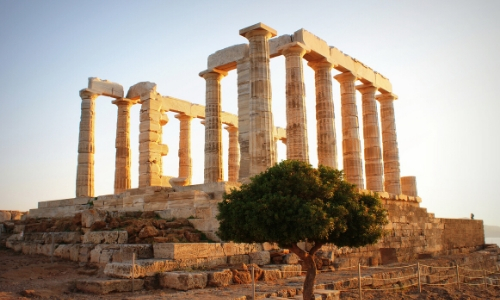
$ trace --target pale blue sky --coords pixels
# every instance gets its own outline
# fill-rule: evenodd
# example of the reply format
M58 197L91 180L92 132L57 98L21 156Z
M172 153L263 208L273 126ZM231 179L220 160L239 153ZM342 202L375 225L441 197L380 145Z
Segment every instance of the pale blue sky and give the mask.
M261 21L283 34L290 34L302 27L388 77L398 98L395 107L402 176L415 174L423 206L438 217L467 218L471 212L490 225L500 225L500 203L498 190L500 186L500 143L498 133L500 128L498 87L500 64L500 1L248 1L16 1L0 0L0 209L25 210L36 207L39 201L74 197L80 110L79 90L86 87L88 77L98 77L122 84L125 89L140 81L155 81L161 94L204 105L205 83L197 74L205 69L207 56L220 49L248 41L237 34L240 29ZM97 99L96 131L96 195L108 194L113 192L116 110L110 98L101 97ZM285 127L284 60L276 57L271 64L275 125ZM164 141L170 146L170 153L164 161L166 175L177 175L178 120L171 115L170 122L165 126ZM316 163L314 104L314 79L312 70L304 62L309 127L311 162ZM203 181L203 125L193 120L194 182ZM236 76L233 72L222 81L223 110L236 113ZM133 187L137 186L138 106L132 112ZM338 85L334 83L334 97L338 131L340 131L340 105ZM280 145L280 158L284 158L284 147Z

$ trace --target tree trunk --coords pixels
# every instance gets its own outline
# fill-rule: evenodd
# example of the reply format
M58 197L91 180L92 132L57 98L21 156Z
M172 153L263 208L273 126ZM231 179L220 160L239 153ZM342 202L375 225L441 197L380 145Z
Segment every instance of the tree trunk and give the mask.
M292 252L298 256L304 263L307 268L305 280L303 286L303 300L314 300L314 288L317 269L314 259L314 253L324 244L316 243L308 252L303 250L299 248L296 244L289 248Z

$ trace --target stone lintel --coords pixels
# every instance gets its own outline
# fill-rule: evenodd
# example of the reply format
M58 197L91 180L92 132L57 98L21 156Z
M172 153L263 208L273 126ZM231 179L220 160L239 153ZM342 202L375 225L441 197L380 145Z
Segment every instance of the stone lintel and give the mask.
M107 96L115 98L122 98L124 97L124 93L123 86L117 83L112 82L107 80L102 80L96 77L89 77L88 88L92 90L101 95Z
M220 70L226 71L230 71L236 69L238 61L248 56L249 48L248 44L239 44L222 49L217 51L209 56L207 60L207 69L211 69L216 68Z
M259 23L246 27L240 30L239 33L241 36L246 37L247 33L248 33L255 30L263 30L268 32L272 35L270 36L273 37L277 36L277 31L274 29L260 22Z

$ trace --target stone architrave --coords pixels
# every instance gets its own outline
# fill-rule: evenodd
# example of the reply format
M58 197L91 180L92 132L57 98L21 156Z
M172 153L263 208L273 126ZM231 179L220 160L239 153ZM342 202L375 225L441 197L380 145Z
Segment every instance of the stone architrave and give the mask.
M331 70L333 65L325 59L309 62L308 64L315 72L316 107L317 135L317 143L318 165L323 165L338 169L337 154L337 147L335 125L335 119L332 86L332 81Z
M172 185L177 186L182 186L191 185L192 175L192 168L191 145L191 123L192 117L185 114L178 114L174 117L180 120L180 127L179 148L178 152L179 162L179 178L172 178L171 181Z
M228 126L224 128L228 131L229 135L228 161L228 181L233 182L237 182L239 174L239 156L238 133L238 129L234 126Z
M250 170L249 143L249 115L250 93L250 59L247 57L237 61L237 73L238 95L238 139L240 151L239 176L238 177L240 181L249 178Z
M376 97L380 104L382 134L383 150L384 172L384 181L385 191L397 195L401 194L401 184L400 173L399 154L396 130L394 107L393 103L395 99L397 99L395 95L391 93L383 93Z
M286 129L287 133L287 159L299 160L300 161L309 162L308 148L307 125L305 99L305 91L303 71L303 65L302 61L303 57L309 50L304 44L296 42L282 46L278 50L285 56L286 72L286 113L287 125Z
M114 193L118 194L131 188L131 161L130 138L130 112L131 106L135 104L137 101L122 98L113 101L112 103L118 106L117 121L117 126L115 146L116 150L115 167L115 172Z
M220 182L224 180L223 170L222 149L222 120L221 116L222 112L221 107L221 89L220 82L223 77L227 75L227 72L214 69L200 72L200 76L206 80L206 95L205 118L205 152L204 183Z
M161 140L162 126L168 122L168 118L162 112L161 108L162 104L162 97L156 93L155 89L150 91L142 93L140 98L141 108L140 118L139 151L139 187L158 186L162 186L162 171L161 167L162 157L168 153L168 147L161 144Z
M362 96L363 131L364 145L365 177L366 175L366 189L374 191L384 191L383 180L383 170L381 148L379 129L378 112L377 105L375 99L375 93L378 89L371 84L363 84L365 85L356 86L357 90L361 92Z
M76 197L94 197L94 152L95 154L94 141L95 113L95 100L98 96L97 94L93 93L87 89L80 90L80 96L82 100L81 107L81 114L79 138L78 151L78 160L76 184Z
M345 72L333 77L340 83L341 97L341 106L342 126L343 140L342 144L343 152L343 166L346 178L347 181L356 185L359 189L364 189L363 170L361 155L361 148L359 134L358 111L357 112L356 97L355 82L357 78L350 72Z
M276 158L273 135L274 126L273 121L271 99L271 87L269 61L270 63L269 39L277 34L276 30L262 23L259 23L240 30L239 34L248 39L249 43L250 76L249 131L249 154L250 164L249 177L254 176L264 171L276 163Z

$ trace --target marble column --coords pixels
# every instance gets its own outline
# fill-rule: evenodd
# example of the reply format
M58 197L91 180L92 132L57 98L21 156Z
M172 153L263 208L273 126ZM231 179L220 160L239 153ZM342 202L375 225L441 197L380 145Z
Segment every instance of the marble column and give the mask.
M179 178L172 178L171 181L173 185L180 186L184 186L191 185L192 175L192 168L191 145L191 123L192 117L185 114L178 114L174 117L180 120L180 125L179 148L178 152L179 162Z
M283 46L279 49L285 57L286 73L286 113L287 125L286 129L287 135L287 159L299 160L300 161L309 162L308 148L307 125L305 99L305 91L302 60L304 55L309 51L303 43L295 42Z
M76 184L76 197L94 197L94 152L95 154L94 141L95 113L95 99L99 96L91 92L88 90L84 89L80 91L80 96L82 100L81 107L81 114L79 138L78 151L78 160Z
M316 107L317 143L318 165L323 165L338 169L337 149L334 108L332 88L332 81L331 70L333 65L325 59L322 60L309 62L308 64L315 72Z
M374 191L384 191L383 182L383 170L381 148L379 129L378 110L375 98L376 87L371 84L366 84L362 85L356 86L357 90L361 92L362 96L363 131L364 145L364 155L366 184L366 189Z
M240 34L249 40L250 81L249 126L249 152L250 166L249 177L254 176L264 171L276 163L276 155L274 150L273 129L274 131L271 100L271 93L270 70L269 65L270 59L269 44L268 39L276 35L276 31L264 24L260 23L254 25L240 30Z
M238 139L240 151L239 176L238 177L240 181L248 180L250 172L249 142L249 113L250 91L250 59L247 57L237 61L237 73L238 95Z
M363 169L361 157L361 150L359 134L358 111L357 112L356 97L355 82L357 78L350 72L346 72L335 76L334 78L340 83L341 99L342 130L343 136L342 146L343 150L343 166L346 180L351 183L356 185L359 189L364 189Z
M397 98L391 93L383 93L376 97L380 104L382 134L383 150L384 172L384 183L385 191L397 195L401 194L400 164L399 163L399 153L397 139L395 118L393 101Z
M115 147L116 148L115 169L114 193L118 194L131 188L131 161L130 138L130 109L137 101L121 98L122 99L117 99L112 102L113 104L117 105L118 110L117 115L117 123Z
M204 170L204 182L207 183L220 182L224 180L223 171L222 148L222 120L221 116L222 112L221 107L221 90L220 81L228 73L214 69L205 71L199 74L206 80L206 96L205 119L205 145L204 149L205 153Z
M238 133L238 129L234 126L228 126L224 128L229 132L229 138L228 161L228 181L233 182L238 182L239 170L240 166L239 165L239 156Z

